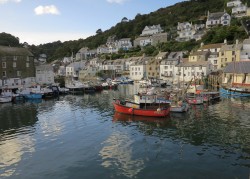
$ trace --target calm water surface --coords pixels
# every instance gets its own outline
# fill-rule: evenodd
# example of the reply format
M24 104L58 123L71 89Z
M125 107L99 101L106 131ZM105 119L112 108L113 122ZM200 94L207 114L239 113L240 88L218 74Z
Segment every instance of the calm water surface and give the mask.
M98 94L75 96L71 95L63 96L56 100L31 101L18 104L0 104L0 178L33 179L54 178L52 179L81 178L87 179L96 178L125 178L141 178L146 179L159 178L176 178L181 179L192 178L237 178L248 179L250 171L250 100L228 99L223 99L219 102L211 105L193 106L187 114L173 114L163 119L128 116L113 112L112 101L113 97L130 98L136 90L132 85L127 86L123 85L116 91L108 90Z

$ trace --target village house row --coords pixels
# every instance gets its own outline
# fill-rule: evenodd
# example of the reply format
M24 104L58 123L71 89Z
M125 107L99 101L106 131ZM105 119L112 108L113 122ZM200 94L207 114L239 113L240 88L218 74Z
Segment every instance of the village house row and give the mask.
M78 79L83 81L96 79L98 73L102 72L104 74L107 72L111 72L112 78L119 76L127 76L134 80L140 80L145 77L148 78L159 79L176 83L178 80L188 82L195 76L198 80L216 71L223 70L225 71L229 65L231 70L227 70L223 80L227 82L232 79L232 73L236 73L235 78L240 83L250 83L250 68L246 68L250 65L250 38L240 43L237 40L234 44L228 45L225 39L224 43L212 44L204 45L203 43L198 50L190 53L188 58L183 58L188 52L184 51L174 52L160 52L157 56L153 57L142 56L140 57L133 57L125 59L107 60L96 58L88 60L72 61L72 59L65 58L61 63L61 65L57 69L55 64L43 64L46 62L42 56L39 60L35 60L33 55L26 48L6 47L0 46L0 58L1 64L0 73L1 77L0 84L1 87L17 88L21 86L29 86L37 83L40 84L53 84L55 76L64 76L69 79ZM238 73L244 69L242 74ZM235 64L232 69L232 63Z

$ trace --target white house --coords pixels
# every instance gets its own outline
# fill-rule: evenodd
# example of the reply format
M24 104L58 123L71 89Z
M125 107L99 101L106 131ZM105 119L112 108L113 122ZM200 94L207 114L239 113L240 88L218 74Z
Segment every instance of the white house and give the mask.
M131 39L130 38L122 38L124 39L120 39L117 43L118 49L128 50L133 47L132 46Z
M250 38L247 38L249 39L245 39L243 42L243 44L240 54L240 59L243 60L250 60Z
M205 24L194 24L187 22L179 23L178 21L177 31L178 37L175 39L178 41L187 41L193 39L198 40L202 39L200 38L205 34L204 27L205 29Z
M236 17L241 17L246 16L246 14L248 9L247 5L242 4L238 6L232 8L232 15Z
M228 13L224 12L222 12L210 13L208 10L208 15L206 23L206 28L210 28L214 26L221 25L226 26L230 26L231 21L231 17Z
M97 54L105 54L109 53L109 49L106 45L102 45L98 47L97 50Z
M79 76L79 72L82 68L83 70L85 66L85 63L83 62L74 62L70 64L66 67L66 77L71 77L78 78Z
M114 61L115 60L107 60L103 62L103 70L114 70L114 63L113 65Z
M163 32L162 28L161 28L160 24L156 25L150 26L145 26L145 28L143 30L141 35L139 36L147 36Z
M97 52L97 50L91 50L87 47L82 47L76 54L76 60L78 61L88 59L94 58L96 56Z
M143 47L147 45L151 45L152 43L152 38L150 37L139 37L134 40L134 44L135 48L137 46Z
M238 6L242 4L241 0L233 0L228 2L227 3L227 7L234 7Z
M177 80L177 67L176 67L181 61L183 57L183 55L187 52L183 52L181 51L179 52L171 52L168 56L167 58L162 60L160 66L160 79L165 80L163 81L167 81L176 82Z
M39 65L41 66L36 66L36 82L39 84L44 84L48 85L49 84L53 84L54 82L54 74L53 67L50 65Z
M142 60L141 60L137 62L135 62L131 65L130 66L130 78L133 80L138 80L138 81L142 79L145 75L146 69L146 64L145 64L146 62Z
M117 45L112 44L114 45L111 44L109 45L108 46L108 52L112 54L113 53L118 53L118 49L119 50Z
M193 79L195 78L197 79L201 79L211 73L212 69L212 66L210 62L208 61L199 61L197 62L189 62L179 63L181 64L177 65L178 69L178 73L180 77L180 81L189 82Z

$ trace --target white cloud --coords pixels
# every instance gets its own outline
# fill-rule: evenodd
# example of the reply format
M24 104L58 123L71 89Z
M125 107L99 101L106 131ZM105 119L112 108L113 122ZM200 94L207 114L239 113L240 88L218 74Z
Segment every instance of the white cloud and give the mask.
M0 4L4 4L9 2L13 2L18 3L22 1L20 0L0 0Z
M107 2L112 3L122 4L127 1L129 0L107 0Z
M36 7L34 10L36 15L51 14L55 15L59 15L60 13L56 6L52 5L44 6L39 5L41 6Z

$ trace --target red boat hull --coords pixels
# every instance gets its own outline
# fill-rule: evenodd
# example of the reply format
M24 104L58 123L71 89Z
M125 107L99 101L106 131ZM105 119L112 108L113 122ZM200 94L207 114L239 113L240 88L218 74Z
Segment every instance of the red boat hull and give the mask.
M164 117L168 115L170 111L170 107L165 108L161 109L140 109L129 107L119 104L115 102L113 102L113 103L115 110L115 111L126 114L142 116L159 117Z

